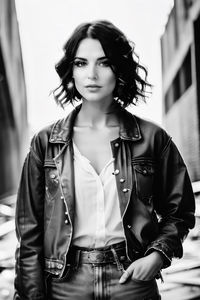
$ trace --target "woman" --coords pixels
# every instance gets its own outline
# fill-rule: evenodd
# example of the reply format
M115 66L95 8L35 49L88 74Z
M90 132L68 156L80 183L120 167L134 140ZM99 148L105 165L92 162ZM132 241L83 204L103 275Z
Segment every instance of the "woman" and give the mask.
M172 258L182 256L182 242L194 224L194 200L191 185L185 165L176 147L166 132L156 125L134 116L125 109L131 104L136 104L140 97L145 98L147 83L146 78L141 78L141 70L147 75L146 69L135 60L134 50L123 33L108 21L97 21L83 24L74 31L64 47L64 56L55 68L61 79L61 85L55 92L56 101L63 107L67 102L82 101L65 119L61 120L39 132L32 140L30 151L25 161L18 196L16 214L16 228L19 244L16 255L15 299L75 299L160 299L155 278L161 278L160 270L170 265Z

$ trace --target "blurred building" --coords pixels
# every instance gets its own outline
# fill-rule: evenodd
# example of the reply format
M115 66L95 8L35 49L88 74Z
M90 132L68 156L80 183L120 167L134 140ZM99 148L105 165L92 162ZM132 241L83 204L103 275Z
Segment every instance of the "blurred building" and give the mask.
M22 59L18 25L16 14L15 1L13 0L0 0L0 171L0 202L3 197L8 196L16 192L17 187L21 171L22 162L24 155L24 147L26 142L27 122L27 108L25 83Z
M192 181L196 181L200 180L200 0L175 0L174 5L169 16L164 33L161 38L162 65L163 81L163 91L164 111L163 111L165 127L172 136L184 158L189 170Z

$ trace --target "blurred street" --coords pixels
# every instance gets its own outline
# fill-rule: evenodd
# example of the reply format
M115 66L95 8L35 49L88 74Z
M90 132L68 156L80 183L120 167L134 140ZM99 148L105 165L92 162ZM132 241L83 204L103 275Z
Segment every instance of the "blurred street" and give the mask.
M17 242L14 229L15 229L14 217L16 196L6 198L1 201L0 208L0 300L8 299L12 299L13 293L14 267L14 255Z
M158 282L159 287L162 296L162 300L170 300L172 299L177 300L200 299L200 193L196 197L196 222L195 229L191 230L187 238L183 243L184 249L184 255L182 259L178 260L173 260L172 266L163 271L162 274L164 279L164 283Z
M162 296L162 300L179 300L200 299L200 194L196 198L197 207L196 218L196 225L187 238L184 243L184 257L180 260L174 260L171 267L168 268L162 272L164 283L158 282L159 288ZM0 205L0 300L11 300L13 296L14 264L14 254L17 243L14 230L14 209L15 197L10 197L4 200L5 203Z

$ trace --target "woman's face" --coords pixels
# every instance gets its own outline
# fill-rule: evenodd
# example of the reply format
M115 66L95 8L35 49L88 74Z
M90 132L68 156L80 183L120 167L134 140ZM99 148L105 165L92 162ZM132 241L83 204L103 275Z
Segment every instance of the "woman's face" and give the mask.
M113 93L116 83L116 79L115 75L110 66L110 63L104 52L100 42L96 39L88 38L84 38L80 43L75 56L74 61L73 72L73 76L76 88L83 98L88 101L106 101L107 104L112 103L113 99Z

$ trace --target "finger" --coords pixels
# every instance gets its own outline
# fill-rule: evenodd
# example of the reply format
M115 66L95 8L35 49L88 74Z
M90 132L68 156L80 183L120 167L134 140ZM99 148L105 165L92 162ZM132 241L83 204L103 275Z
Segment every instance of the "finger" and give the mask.
M128 269L125 271L124 272L119 281L120 284L122 284L127 281L128 278L132 275L132 271L129 269Z

